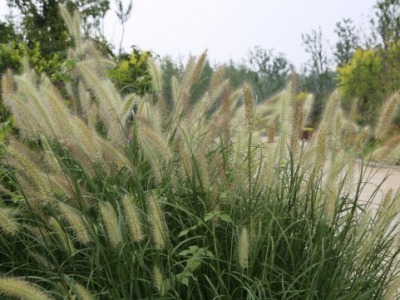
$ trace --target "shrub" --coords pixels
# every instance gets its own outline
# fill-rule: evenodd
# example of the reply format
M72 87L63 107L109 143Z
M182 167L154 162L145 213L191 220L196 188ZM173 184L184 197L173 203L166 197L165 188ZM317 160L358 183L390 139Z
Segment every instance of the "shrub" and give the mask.
M119 56L117 66L109 71L109 75L115 85L122 94L127 95L125 94L135 93L141 95L151 92L151 77L148 71L147 61L147 57L151 55L148 51L140 51L134 48L130 54L122 55Z

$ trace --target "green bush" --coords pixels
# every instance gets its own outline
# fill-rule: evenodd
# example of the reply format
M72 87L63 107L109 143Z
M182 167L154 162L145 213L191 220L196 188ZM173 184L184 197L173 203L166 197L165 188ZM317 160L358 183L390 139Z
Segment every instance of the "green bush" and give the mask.
M130 54L122 55L118 58L117 66L109 71L109 75L112 80L120 92L125 95L131 93L135 93L141 95L151 92L151 77L148 72L147 63L147 59L150 55L150 53L146 51L141 51L134 49Z
M46 58L41 55L41 47L39 43L36 43L34 48L29 48L26 43L13 41L7 44L0 44L0 74L4 74L7 69L11 69L17 72L22 71L23 59L26 58L31 66L39 73L55 74L60 68L62 63L62 59L56 54L52 55L50 58ZM59 79L53 76L54 82Z

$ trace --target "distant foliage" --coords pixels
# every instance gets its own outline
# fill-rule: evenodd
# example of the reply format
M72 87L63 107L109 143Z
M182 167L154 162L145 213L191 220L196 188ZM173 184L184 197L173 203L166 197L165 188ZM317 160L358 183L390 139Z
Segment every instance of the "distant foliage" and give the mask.
M24 58L37 72L41 73L46 72L44 73L52 74L52 78L55 81L61 79L57 77L57 73L58 73L64 60L60 58L58 54L54 54L45 58L41 53L41 46L39 42L35 43L33 47L29 47L26 43L22 42L17 42L11 41L10 43L4 44L0 44L0 74L4 74L7 69L10 69L16 72L22 71L22 69Z

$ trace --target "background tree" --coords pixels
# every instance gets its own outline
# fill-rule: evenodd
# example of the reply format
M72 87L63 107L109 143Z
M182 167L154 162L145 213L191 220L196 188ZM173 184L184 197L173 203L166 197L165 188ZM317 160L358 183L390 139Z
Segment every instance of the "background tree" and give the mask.
M302 37L303 45L305 50L310 56L309 61L306 66L311 72L319 76L326 72L328 68L328 62L329 62L326 49L323 42L323 37L322 32L320 27L318 30L313 30L308 34L303 34Z
M400 38L400 0L378 0L375 8L375 12L374 17L370 19L372 26L373 24L374 34L378 37L376 42L382 45L384 49L388 49L392 43L396 43Z
M294 67L292 65L282 53L277 54L276 55L272 49L264 49L257 45L254 49L249 51L246 63L249 69L247 74L252 84L256 94L263 100L275 93L284 88L287 83L288 77Z
M117 16L121 24L122 29L121 36L118 53L121 54L122 50L122 45L124 37L125 31L125 24L131 16L132 8L133 5L132 0L130 0L128 5L126 9L124 8L123 1L121 0L115 0L116 6L117 6L116 13Z
M224 65L226 74L226 77L229 78L231 86L234 88L240 87L238 86L245 81L251 81L251 78L256 75L251 75L251 73L255 71L253 71L249 69L247 65L246 66L244 62L240 63L235 62L232 60L228 61L230 62ZM253 86L252 82L250 84Z
M45 56L54 54L54 52L62 52L70 46L70 39L68 35L63 21L59 13L59 3L65 3L70 10L77 9L81 14L83 27L84 31L87 36L96 37L102 36L101 28L100 24L109 8L109 0L14 0L7 0L9 7L17 10L21 16L21 30L24 38L28 46L32 46L39 41L42 53Z
M333 53L335 61L339 67L348 63L359 45L359 37L357 33L356 27L351 19L343 19L341 22L337 22L336 25L335 32L339 40L336 43L335 48Z
M15 30L15 27L13 23L9 21L0 21L0 44L7 43L13 40L19 39L19 37Z
M312 30L310 34L302 34L303 46L306 52L310 55L310 59L303 68L300 78L301 85L304 90L315 95L315 103L311 117L313 124L317 121L324 105L325 100L328 95L335 87L335 73L329 69L330 60L327 53L326 47L324 43L321 28L317 30Z
M346 100L348 105L354 98L358 99L359 116L358 121L362 123L372 123L376 118L376 113L387 96L399 89L400 85L400 0L378 0L374 8L374 14L370 21L373 27L365 49L358 49L348 63L341 64L338 70L338 84ZM400 124L400 117L397 117L397 124ZM347 36L351 37L350 31Z
M103 25L104 18L106 14L110 9L110 0L63 0L59 1L60 4L65 2L71 12L75 8L80 12L82 19L82 23L85 35L89 37L98 37L103 38L104 34Z
M399 69L400 63L400 54L398 48L400 44L400 0L378 0L375 9L375 18L371 18L371 23L375 25L375 31L378 38L377 43L375 47L380 49L380 55L382 59L383 70L382 77L382 83L384 86L385 90L390 91L397 90L400 85L400 73Z
M179 78L183 73L184 67L183 63L181 59L174 60L171 56L166 56L160 59L160 66L162 70L164 93L163 95L166 102L169 107L172 108L173 104L173 98L171 81L172 77L173 77Z

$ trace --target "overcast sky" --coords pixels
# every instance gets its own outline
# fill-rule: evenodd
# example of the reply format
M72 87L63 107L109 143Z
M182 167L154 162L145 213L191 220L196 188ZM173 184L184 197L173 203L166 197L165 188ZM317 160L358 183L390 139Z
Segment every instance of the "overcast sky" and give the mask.
M168 54L175 58L192 54L198 55L207 48L211 62L225 62L231 59L238 61L245 57L249 50L257 45L286 54L287 58L297 67L306 62L308 57L302 46L301 34L310 32L320 26L325 37L333 45L335 41L334 29L336 23L344 18L352 18L357 25L367 27L368 15L372 15L372 8L377 0L133 0L133 8L131 17L126 25L126 30L123 46L128 51L132 45L136 45L140 48L152 50L163 56ZM121 35L121 27L113 10L106 15L105 34L118 47ZM6 0L0 0L0 16L8 10L5 4ZM115 0L109 0L113 5Z

